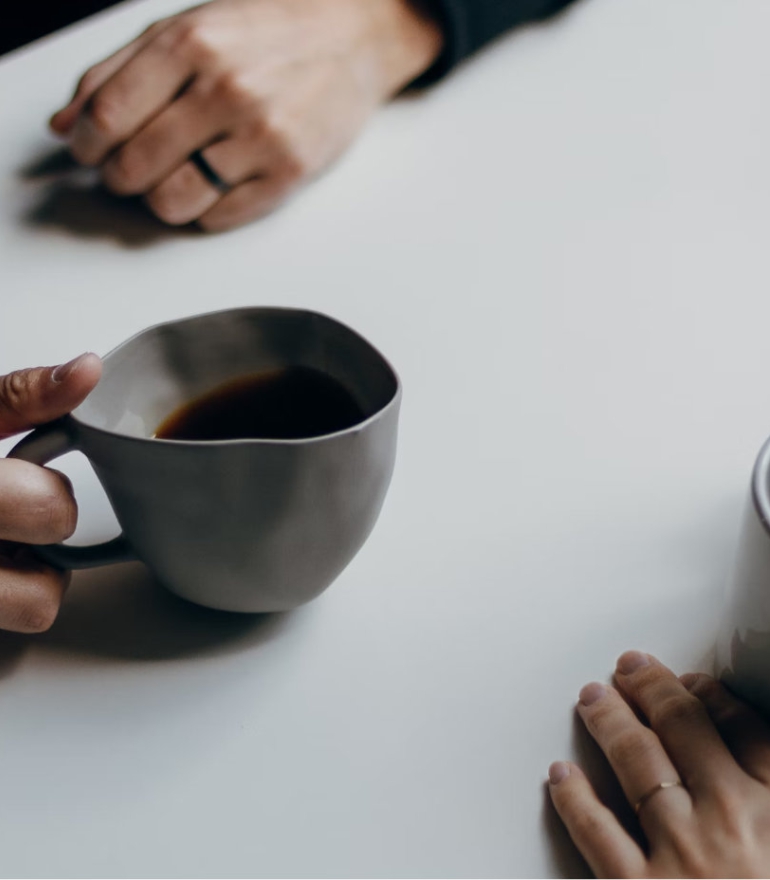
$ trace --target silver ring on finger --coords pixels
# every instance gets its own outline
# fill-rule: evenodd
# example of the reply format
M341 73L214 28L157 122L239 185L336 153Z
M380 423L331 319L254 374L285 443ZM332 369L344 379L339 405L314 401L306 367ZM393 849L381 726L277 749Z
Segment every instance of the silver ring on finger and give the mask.
M203 155L201 150L196 150L190 155L189 159L193 163L204 178L210 184L221 193L224 194L228 192L232 189L231 185L224 181L214 168L210 164Z

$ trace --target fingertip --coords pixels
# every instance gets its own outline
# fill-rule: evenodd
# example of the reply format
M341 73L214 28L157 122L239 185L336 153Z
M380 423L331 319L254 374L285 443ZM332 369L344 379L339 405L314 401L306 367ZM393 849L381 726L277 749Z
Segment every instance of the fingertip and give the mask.
M621 654L616 661L616 673L623 675L629 675L641 668L655 662L655 658L648 654L635 650L629 650Z
M599 682L592 682L582 687L579 694L578 708L590 706L605 697L609 692L608 686Z
M68 104L59 110L50 117L48 124L50 129L55 133L61 136L67 135L71 129L77 117L77 112L74 99Z
M556 761L549 766L548 773L548 780L551 787L557 786L571 775L571 765L565 761Z
M98 355L92 352L86 352L69 362L54 369L50 375L50 392L47 396L48 404L56 408L66 407L66 411L72 410L83 401L99 382L102 372L102 362Z
M48 121L48 127L55 133L59 135L64 135L66 132L66 118L62 109L51 116Z
M94 386L100 377L102 369L102 363L100 357L92 352L85 352L69 361L53 368L50 374L51 381L54 385L71 384L76 380L78 384Z

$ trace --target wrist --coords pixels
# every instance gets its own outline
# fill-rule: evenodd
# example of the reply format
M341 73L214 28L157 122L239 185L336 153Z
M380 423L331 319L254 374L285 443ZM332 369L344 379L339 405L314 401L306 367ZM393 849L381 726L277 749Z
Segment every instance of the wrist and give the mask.
M429 69L440 55L444 42L443 32L437 21L431 16L422 0L362 0L367 3L371 3L373 15L373 34L381 69L381 77L384 97L391 97Z

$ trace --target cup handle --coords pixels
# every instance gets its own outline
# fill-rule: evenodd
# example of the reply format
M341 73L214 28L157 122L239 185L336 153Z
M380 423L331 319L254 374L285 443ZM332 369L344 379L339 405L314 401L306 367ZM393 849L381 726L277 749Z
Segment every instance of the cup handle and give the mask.
M31 549L44 561L57 567L65 569L81 569L134 560L137 558L123 533L117 537L107 542L84 547L70 546L62 544L38 545L31 545ZM66 417L37 428L21 440L8 454L8 458L15 458L39 465L43 465L64 454L79 448L68 427L68 419Z

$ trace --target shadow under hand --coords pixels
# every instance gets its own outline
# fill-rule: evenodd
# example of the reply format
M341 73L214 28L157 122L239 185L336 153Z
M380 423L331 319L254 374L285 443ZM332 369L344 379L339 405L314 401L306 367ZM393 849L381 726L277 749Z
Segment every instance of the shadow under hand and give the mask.
M20 662L26 650L31 644L31 640L29 636L10 632L2 631L0 634L0 680L10 676Z
M641 830L633 810L629 804L619 783L606 758L586 729L576 712L573 721L573 745L576 763L581 767L591 782L601 802L614 813L623 827L642 848L646 848ZM553 860L561 877L570 878L589 878L595 876L575 846L554 808L549 793L545 791L546 803L544 810L544 825L552 846Z
M548 785L546 781L544 788L543 824L551 845L551 857L558 876L564 878L590 878L594 876L591 870L572 841L566 827L559 816L554 806L548 790ZM573 720L573 738L579 741L581 736L589 736L579 719L576 716ZM579 742L577 750L578 756L578 762L586 770L586 763Z
M576 711L574 718L573 731L573 743L576 762L583 770L593 786L599 800L613 812L622 826L640 845L644 846L644 840L635 813L630 805L616 776L604 754L588 731Z
M146 207L140 197L120 197L112 195L100 184L97 170L79 167L64 148L34 158L29 164L20 170L20 176L30 182L37 182L40 191L38 200L27 212L24 219L31 226L58 230L88 238L109 239L127 248L144 247L164 239L202 234L195 226L169 227L156 218Z
M139 563L127 563L76 573L59 617L51 630L39 638L39 646L62 652L141 661L161 661L187 656L225 653L264 643L277 635L288 624L289 613L258 614L250 615L210 610L190 603L173 595L158 585L147 569ZM0 646L0 676L3 662Z

